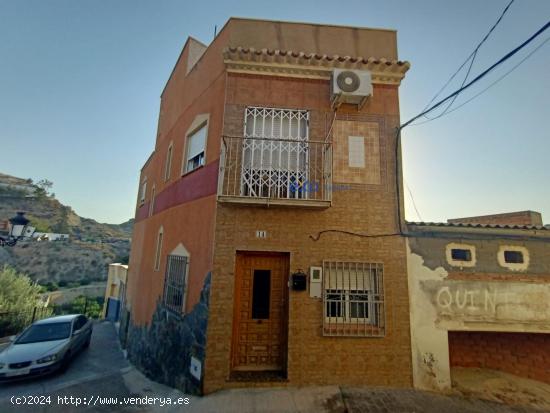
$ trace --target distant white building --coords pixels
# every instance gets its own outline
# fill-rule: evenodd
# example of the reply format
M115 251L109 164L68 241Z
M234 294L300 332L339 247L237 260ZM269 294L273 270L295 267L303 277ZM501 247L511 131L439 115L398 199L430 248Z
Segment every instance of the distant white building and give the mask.
M69 238L69 234L51 233L37 232L33 232L31 236L33 239L37 239L37 241L55 241L68 240Z

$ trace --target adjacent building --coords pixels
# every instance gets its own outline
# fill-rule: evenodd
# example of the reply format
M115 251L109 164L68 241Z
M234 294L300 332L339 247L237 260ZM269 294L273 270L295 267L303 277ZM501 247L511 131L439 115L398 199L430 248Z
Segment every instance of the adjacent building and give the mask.
M108 265L108 273L105 291L104 302L102 313L102 318L112 321L119 321L121 309L124 308L124 304L126 297L126 289L128 265L117 263L113 263Z
M442 224L426 223L408 223L407 250L411 319L412 356L415 387L432 390L443 390L451 387L453 369L463 367L485 368L499 370L523 377L550 383L550 229L543 226L540 214L530 211L457 219Z
M412 374L406 239L401 236L403 205L397 184L401 179L396 127L400 124L398 90L410 63L398 60L396 31L390 30L231 18L209 46L189 37L162 93L155 149L142 168L130 260L122 338L131 360L151 377L190 392L207 393L224 388L257 385L317 385L334 384L412 386Z

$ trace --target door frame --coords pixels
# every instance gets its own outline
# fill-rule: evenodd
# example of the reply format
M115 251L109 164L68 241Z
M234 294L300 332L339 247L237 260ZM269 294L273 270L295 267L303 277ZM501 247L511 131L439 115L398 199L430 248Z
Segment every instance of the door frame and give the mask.
M289 298L290 256L290 252L280 251L241 250L235 250L235 257L234 283L233 306L232 331L230 355L230 372L236 371L235 355L239 341L238 332L239 302L241 295L239 265L239 257L256 256L260 256L279 257L285 260L286 266L283 276L283 285L287 287L283 289L283 295L284 301L282 311L282 319L283 325L282 332L283 336L280 342L282 358L282 368L281 373L286 374L288 361L288 341L289 319ZM255 372L263 373L263 369Z

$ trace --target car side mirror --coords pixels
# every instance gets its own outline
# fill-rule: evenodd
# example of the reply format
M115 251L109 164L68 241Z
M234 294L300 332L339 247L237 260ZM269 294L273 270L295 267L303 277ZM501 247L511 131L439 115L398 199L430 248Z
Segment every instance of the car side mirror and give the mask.
M81 330L76 330L74 331L73 331L72 335L75 336L79 334L80 334Z

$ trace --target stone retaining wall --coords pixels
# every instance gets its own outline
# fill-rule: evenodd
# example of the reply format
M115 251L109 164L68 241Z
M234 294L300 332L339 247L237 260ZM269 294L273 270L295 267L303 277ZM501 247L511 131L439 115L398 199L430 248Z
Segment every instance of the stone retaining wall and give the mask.
M204 373L204 367L206 339L206 333L208 318L211 273L206 278L202 289L199 302L193 307L192 311L184 315L176 314L165 308L161 303L157 303L157 307L150 324L142 326L134 325L130 319L126 344L129 360L140 370L151 379L179 389L187 393L199 395L203 393L202 385ZM202 367L201 379L197 380L190 372L191 357L198 359Z

